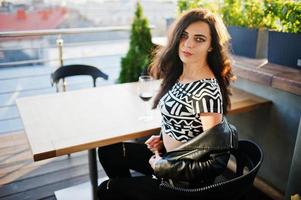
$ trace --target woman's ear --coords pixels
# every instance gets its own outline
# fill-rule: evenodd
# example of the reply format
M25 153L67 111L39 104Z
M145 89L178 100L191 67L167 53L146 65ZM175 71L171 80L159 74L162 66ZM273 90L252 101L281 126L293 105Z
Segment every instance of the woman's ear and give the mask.
M211 47L209 49L208 47L208 52L210 52L214 49Z

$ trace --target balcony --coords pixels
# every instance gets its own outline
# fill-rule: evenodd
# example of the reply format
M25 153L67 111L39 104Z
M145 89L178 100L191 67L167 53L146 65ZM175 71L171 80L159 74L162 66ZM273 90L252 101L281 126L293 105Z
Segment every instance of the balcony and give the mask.
M96 66L109 75L110 81L99 81L98 86L114 84L119 75L120 67L120 59L127 52L128 46L129 27L113 27L105 28L94 28L58 29L39 31L25 31L17 33L10 32L0 33L0 150L0 199L55 199L54 192L63 188L79 184L88 181L88 161L86 152L74 153L71 157L63 156L33 163L32 157L15 102L16 98L46 94L55 93L55 88L50 85L50 73L60 66L62 61L65 64L82 63ZM284 70L283 66L274 65L266 60L257 60L234 56L234 70L239 79L234 86L268 99L273 102L273 106L269 109L258 110L231 117L232 121L236 123L241 131L241 138L253 139L263 147L265 154L265 162L254 188L250 191L248 199L282 199L286 187L295 145L300 114L300 70ZM90 87L90 81L84 78L71 79L68 82L68 90L76 90L82 88ZM59 46L61 38L64 42L62 60ZM111 32L115 39L108 39L106 35L107 30ZM99 177L104 177L104 171L98 166ZM154 43L158 43L163 38L154 38Z

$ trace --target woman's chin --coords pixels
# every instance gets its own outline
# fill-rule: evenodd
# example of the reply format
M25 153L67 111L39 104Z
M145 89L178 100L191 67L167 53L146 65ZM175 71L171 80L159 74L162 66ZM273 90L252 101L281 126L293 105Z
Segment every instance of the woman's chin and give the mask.
M188 63L191 59L189 57L185 56L181 55L183 56L180 56L180 60L184 63Z
M180 58L183 63L187 64L192 63L192 60L190 58L184 57L185 58Z

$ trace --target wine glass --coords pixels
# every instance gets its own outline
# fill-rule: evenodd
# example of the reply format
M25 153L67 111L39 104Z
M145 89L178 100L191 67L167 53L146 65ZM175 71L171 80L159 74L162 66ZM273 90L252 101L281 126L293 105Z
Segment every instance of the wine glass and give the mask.
M154 93L153 86L153 78L149 75L141 75L140 77L139 75L138 88L138 93L140 98L144 101L145 107L145 112L146 112L144 116L139 117L139 119L145 121L149 121L152 119L152 115L150 113L151 109L148 102L153 96L153 91Z

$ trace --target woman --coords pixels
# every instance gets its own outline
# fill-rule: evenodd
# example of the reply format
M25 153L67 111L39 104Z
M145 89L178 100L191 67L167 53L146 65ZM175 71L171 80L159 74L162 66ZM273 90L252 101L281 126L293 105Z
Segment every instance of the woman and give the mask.
M223 23L215 16L205 9L194 9L183 14L174 25L168 39L168 44L156 53L152 65L151 72L158 78L162 78L161 88L154 102L154 108L159 106L162 114L162 126L160 135L153 135L146 141L146 145L134 143L121 143L99 148L99 160L110 179L102 183L99 187L99 199L163 199L167 198L182 199L190 196L181 189L196 188L212 183L216 177L223 172L227 165L231 149L237 146L236 130L222 117L230 106L228 87L232 76L231 67L227 52L229 36ZM136 170L146 176L131 177L130 169Z

